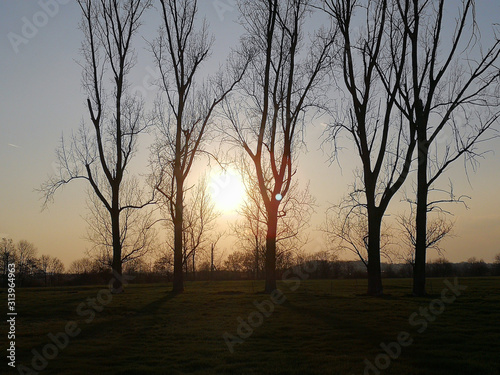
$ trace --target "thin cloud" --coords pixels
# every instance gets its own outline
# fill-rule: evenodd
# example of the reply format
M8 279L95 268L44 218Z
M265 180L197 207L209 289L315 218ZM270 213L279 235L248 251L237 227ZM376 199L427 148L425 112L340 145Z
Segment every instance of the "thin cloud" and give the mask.
M22 147L14 144L9 143L8 146L10 146L16 148L20 148Z

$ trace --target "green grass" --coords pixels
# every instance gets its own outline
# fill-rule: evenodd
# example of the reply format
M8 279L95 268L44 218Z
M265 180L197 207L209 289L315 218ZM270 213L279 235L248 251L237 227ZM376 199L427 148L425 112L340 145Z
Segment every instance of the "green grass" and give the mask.
M432 322L423 333L416 332L419 327L409 324L409 317L441 294L444 279L428 279L428 291L433 295L425 298L411 297L411 280L384 280L386 296L379 298L365 296L366 280L303 281L294 292L283 281L278 284L287 300L273 310L243 343L234 345L234 353L230 353L223 339L224 331L236 336L239 316L245 320L255 309L254 300L260 302L270 297L257 292L263 289L263 282L187 282L185 293L175 296L170 293L171 285L129 285L123 295L115 295L110 303L90 323L84 322L90 315L78 316L77 307L89 298L95 298L102 287L31 288L17 290L17 363L31 367L32 348L40 352L49 341L47 334L63 331L67 321L76 321L81 331L56 358L50 360L43 374L316 374L363 374L365 358L372 362L382 351L380 344L395 341L402 330L408 332L414 341L380 374L417 375L451 374L500 375L500 278L469 278L459 282L469 287ZM2 349L6 352L6 324L1 325ZM9 368L2 362L0 373L8 373ZM0 295L6 300L5 289Z

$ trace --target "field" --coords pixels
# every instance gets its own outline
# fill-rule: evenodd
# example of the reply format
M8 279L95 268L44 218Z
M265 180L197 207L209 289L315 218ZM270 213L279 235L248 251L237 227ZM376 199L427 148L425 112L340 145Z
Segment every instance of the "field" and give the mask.
M379 298L365 296L366 280L298 280L278 283L282 295L269 296L258 292L264 288L261 281L199 282L186 283L185 293L176 296L170 293L171 285L128 285L124 294L111 296L103 286L17 289L16 366L23 365L21 373L34 374L33 366L43 369L42 374L331 374L453 374L500 375L500 278L463 278L457 282L468 289L455 287L453 279L428 279L429 298L415 298L410 295L411 280L384 280L386 296ZM4 323L1 328L2 348L6 353L7 331ZM5 355L0 373L18 373L5 365ZM0 294L6 301L6 293L4 288Z

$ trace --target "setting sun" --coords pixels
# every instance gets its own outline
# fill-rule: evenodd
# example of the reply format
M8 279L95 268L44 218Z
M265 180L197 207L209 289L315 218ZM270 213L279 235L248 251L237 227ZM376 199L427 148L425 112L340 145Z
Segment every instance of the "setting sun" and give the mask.
M228 170L213 174L210 179L210 190L212 198L215 203L217 209L225 213L234 211L243 203L245 195L245 188L240 175L235 170L228 169Z

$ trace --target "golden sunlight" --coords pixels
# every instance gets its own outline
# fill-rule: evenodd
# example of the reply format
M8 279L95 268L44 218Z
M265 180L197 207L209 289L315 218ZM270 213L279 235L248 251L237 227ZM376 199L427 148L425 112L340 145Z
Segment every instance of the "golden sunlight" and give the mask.
M231 169L227 169L227 170L212 174L210 181L210 190L212 198L216 206L216 208L224 213L228 213L237 209L244 202L245 196L245 188L240 175L235 171Z

